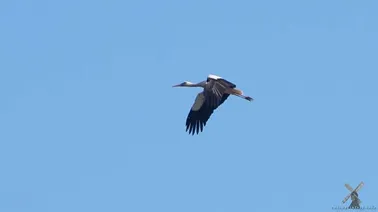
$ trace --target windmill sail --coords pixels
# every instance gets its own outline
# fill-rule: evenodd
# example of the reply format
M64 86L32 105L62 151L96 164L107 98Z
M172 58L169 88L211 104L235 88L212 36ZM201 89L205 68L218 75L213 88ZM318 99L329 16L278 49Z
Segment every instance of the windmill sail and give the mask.
M354 202L354 204L359 204L361 202L358 198L358 196L357 192L363 187L364 183L362 182L355 188L357 189L353 189L349 184L345 184L345 186L351 193L345 197L343 201L341 202L345 203L352 195L352 202Z
M357 192L363 187L364 183L362 181L357 187L355 190L355 192Z
M346 196L342 202L344 203L350 198L351 194L350 194Z
M354 189L348 184L345 184L345 187L351 192L353 192Z

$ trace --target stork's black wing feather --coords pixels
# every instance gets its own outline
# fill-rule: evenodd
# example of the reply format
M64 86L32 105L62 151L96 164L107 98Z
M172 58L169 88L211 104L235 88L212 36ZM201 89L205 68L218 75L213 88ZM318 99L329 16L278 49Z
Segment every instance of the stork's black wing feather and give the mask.
M227 84L227 86L231 88L235 88L236 86L236 85L222 78L217 80L218 81L222 81Z
M218 106L218 107L224 103L225 101L226 99L227 101L227 97L228 98L230 94L224 94L222 97L222 98ZM217 108L216 106L215 110Z
M203 131L204 126L206 126L206 124L214 110L210 107L206 105L206 103L205 102L199 110L195 111L191 109L188 115L186 122L186 131L190 130L189 131L189 135L190 134L194 135L194 133L198 134L198 133Z
M227 89L231 89L236 87L236 85L226 80L222 79L216 79L218 80L213 80L208 82L208 88L207 90L206 88L204 93L206 97L206 101L208 101L207 105L215 109L217 108L228 98L229 94L227 94Z
M203 131L203 129L212 114L217 107L213 108L207 104L206 105L206 101L205 101L199 110L195 111L191 109L188 115L186 122L186 131L190 130L188 131L190 132L188 133L193 135ZM222 104L229 96L229 94L224 94L220 103L218 106Z

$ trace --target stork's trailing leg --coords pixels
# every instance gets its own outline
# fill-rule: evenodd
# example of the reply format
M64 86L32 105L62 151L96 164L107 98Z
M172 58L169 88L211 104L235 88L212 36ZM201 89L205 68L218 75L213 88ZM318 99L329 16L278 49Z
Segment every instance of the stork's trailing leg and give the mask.
M227 93L237 96L246 100L251 101L253 100L253 98L248 96L244 96L242 91L238 89L234 88L230 89L227 91Z
M238 94L234 94L234 95L249 101L252 101L254 99L251 97Z

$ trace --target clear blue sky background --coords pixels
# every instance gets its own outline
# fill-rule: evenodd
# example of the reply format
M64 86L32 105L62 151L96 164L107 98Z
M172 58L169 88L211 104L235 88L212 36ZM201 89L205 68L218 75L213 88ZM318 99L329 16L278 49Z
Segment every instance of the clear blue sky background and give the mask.
M0 5L0 171L0 210L8 212L21 211L35 212L114 211L147 212L158 211L166 212L291 211L332 211L332 207L342 206L341 200L349 193L343 183L350 183L354 188L361 181L366 182L360 193L363 206L378 206L377 132L378 118L378 25L377 0L257 1L175 1L171 0L109 1L72 0L58 1L37 0L33 1L1 0ZM213 114L203 133L198 136L189 136L185 131L185 119L200 88L171 88L172 85L185 81L200 82L210 73L219 75L233 82L248 95L256 99L251 103L238 98L230 98Z

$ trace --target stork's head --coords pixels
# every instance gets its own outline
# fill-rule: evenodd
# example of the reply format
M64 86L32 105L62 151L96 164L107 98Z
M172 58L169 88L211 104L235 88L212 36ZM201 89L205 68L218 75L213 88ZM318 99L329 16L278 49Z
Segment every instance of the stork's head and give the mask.
M174 87L188 87L192 85L193 85L193 83L186 81L177 85L172 86Z

